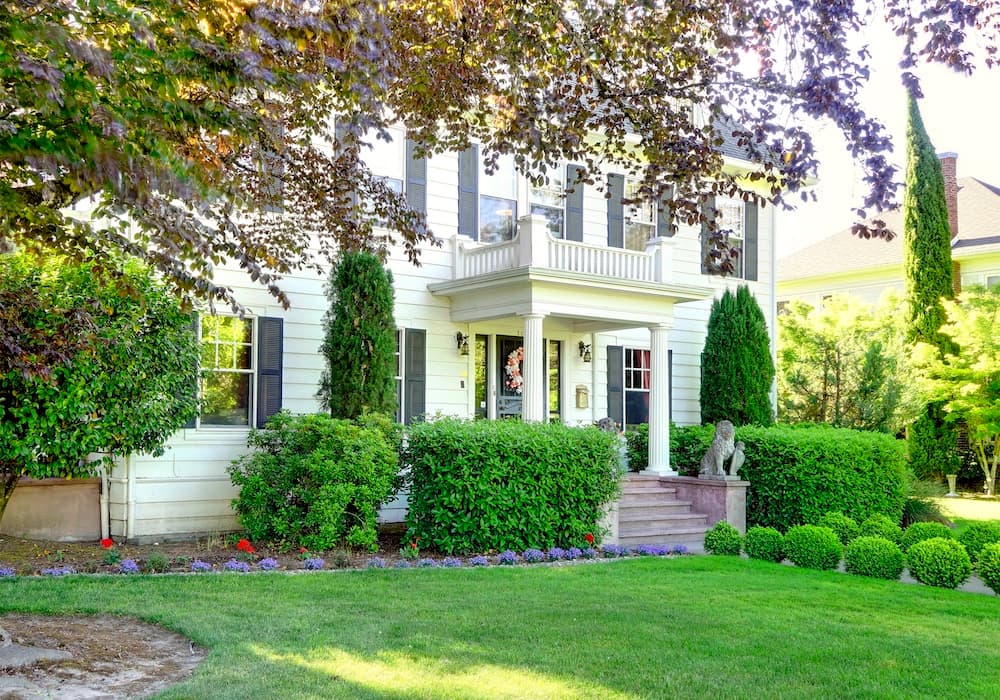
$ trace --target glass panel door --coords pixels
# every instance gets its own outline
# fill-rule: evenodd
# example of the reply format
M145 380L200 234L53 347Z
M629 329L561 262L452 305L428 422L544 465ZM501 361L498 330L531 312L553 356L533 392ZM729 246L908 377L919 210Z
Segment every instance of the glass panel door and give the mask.
M523 366L524 356L523 341L521 337L497 336L498 356L497 411L497 418L519 417L522 413L523 376Z

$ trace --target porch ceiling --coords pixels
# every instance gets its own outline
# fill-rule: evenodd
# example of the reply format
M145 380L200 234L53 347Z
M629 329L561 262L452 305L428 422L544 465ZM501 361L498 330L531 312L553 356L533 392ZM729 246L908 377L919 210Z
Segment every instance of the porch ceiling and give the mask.
M529 313L538 313L572 319L575 331L595 332L672 323L674 304L704 299L713 296L713 289L709 287L629 280L539 267L520 267L467 278L430 284L428 288L433 295L449 298L451 302L451 320L460 323L485 321Z

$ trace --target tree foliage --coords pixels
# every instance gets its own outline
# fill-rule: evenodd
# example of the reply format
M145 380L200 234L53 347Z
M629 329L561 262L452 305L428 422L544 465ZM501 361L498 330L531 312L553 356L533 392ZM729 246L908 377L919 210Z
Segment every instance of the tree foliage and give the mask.
M396 329L393 314L392 275L372 253L345 253L333 272L328 290L331 306L324 320L325 337L320 349L328 364L321 377L318 395L322 404L334 418L356 419L368 412L395 415L397 407L396 376Z
M161 453L163 442L197 412L195 394L198 354L190 317L148 270L134 263L117 265L117 284L101 283L90 265L55 259L42 268L26 255L0 255L0 341L23 332L17 341L27 357L15 357L4 347L0 364L0 517L20 477L76 477L92 474L104 461L133 452Z
M961 350L940 356L935 346L928 344L918 345L918 360L923 371L923 388L928 402L942 402L948 423L962 421L967 429L969 442L973 448L986 481L988 494L993 494L1000 455L1000 341L995 330L1000 326L1000 294L980 288L971 288L961 294L958 301L947 300L943 302L947 320L940 331Z
M767 426L774 422L770 396L771 386L775 371L770 348L770 340L764 315L748 287L742 284L735 294L727 289L722 296L713 302L701 363L703 369L700 394L702 423L706 424L728 419L736 425L753 424Z
M912 418L914 396L904 379L907 368L901 325L897 322L900 302L897 298L886 298L877 310L851 295L832 295L816 308L799 300L791 302L778 318L778 400L779 416L783 421L825 423L839 427L895 433Z
M319 3L226 0L81 3L56 0L12 0L0 14L0 240L27 249L47 246L76 259L92 258L98 272L123 251L142 258L184 293L233 302L233 291L212 281L214 267L228 260L285 302L280 276L304 268L324 269L342 249L386 252L393 241L372 220L386 221L415 260L419 243L431 240L422 219L359 158L390 121L400 121L428 155L458 149L477 139L489 163L509 153L524 170L571 160L587 166L582 178L592 183L598 162L616 162L641 179L643 196L673 192L673 223L699 221L709 195L733 194L758 201L734 172L722 170L721 139L734 138L761 167L750 176L772 202L785 195L809 197L803 186L814 173L816 158L810 132L789 114L831 122L866 173L870 188L860 208L879 211L894 199L888 137L879 119L866 113L858 97L869 76L868 52L852 45L864 24L884 20L906 41L900 60L902 81L919 90L912 70L917 61L937 61L969 73L977 61L971 47L983 47L986 64L994 62L1000 17L994 0L883 0L879 3L771 0L675 3L658 0L619 2L525 0L335 0ZM66 206L87 200L97 216L75 217ZM340 139L328 120L343 114ZM878 223L860 233L888 235Z

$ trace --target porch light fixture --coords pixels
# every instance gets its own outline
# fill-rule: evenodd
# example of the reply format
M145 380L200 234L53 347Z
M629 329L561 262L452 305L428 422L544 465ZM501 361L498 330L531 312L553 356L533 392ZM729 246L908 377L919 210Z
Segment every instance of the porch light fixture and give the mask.
M457 348L460 356L468 356L470 351L469 346L469 336L459 331L456 335Z
M592 359L591 348L591 344L586 344L581 340L578 345L579 353L584 363L590 363Z

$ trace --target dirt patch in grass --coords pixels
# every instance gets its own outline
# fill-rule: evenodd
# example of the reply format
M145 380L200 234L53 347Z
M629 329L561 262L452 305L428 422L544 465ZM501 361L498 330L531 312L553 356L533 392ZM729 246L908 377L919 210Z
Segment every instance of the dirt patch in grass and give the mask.
M60 650L70 654L70 659L42 661L16 668L0 668L0 698L58 698L69 700L142 697L161 691L191 675L207 653L183 636L135 619L110 616L47 616L9 614L0 617L0 624L9 634L14 644Z

